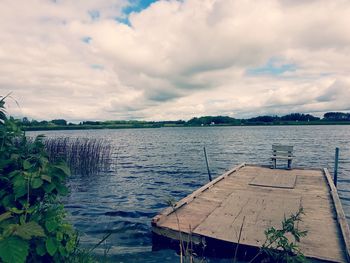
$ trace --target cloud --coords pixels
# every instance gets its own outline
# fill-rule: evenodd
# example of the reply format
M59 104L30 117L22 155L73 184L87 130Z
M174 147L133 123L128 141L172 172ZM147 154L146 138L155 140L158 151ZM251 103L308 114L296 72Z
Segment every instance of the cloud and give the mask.
M335 110L349 110L350 108L349 93L350 82L350 78L343 78L345 79L338 80L324 90L316 99L320 104L324 105L328 111Z
M350 2L343 0L326 1L322 0L298 1L281 0L253 1L224 0L144 1L110 0L56 0L31 0L27 6L18 0L3 0L0 13L0 89L2 94L12 91L22 108L10 104L9 112L19 117L26 116L37 119L63 118L75 121L94 119L122 119L137 118L154 120L188 118L201 115L225 114L237 117L247 117L259 114L281 114L293 111L316 113L333 110L348 110L350 98L349 64L350 56Z

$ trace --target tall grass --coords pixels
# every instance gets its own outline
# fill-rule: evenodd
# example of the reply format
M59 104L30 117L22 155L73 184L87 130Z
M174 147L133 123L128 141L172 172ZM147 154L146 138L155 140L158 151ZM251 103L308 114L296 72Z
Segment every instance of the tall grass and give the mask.
M111 146L109 142L103 139L87 138L80 138L59 137L55 138L46 138L44 142L50 161L65 160L70 168L72 173L78 175L88 175L95 174L99 172L109 170L111 163Z

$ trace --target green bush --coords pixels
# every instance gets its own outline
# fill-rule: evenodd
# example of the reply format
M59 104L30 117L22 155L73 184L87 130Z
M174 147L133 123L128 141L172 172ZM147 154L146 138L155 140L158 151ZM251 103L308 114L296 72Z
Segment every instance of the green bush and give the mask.
M29 142L14 120L7 118L5 110L5 96L0 99L0 226L0 261L7 262L57 262L72 261L72 257L77 253L77 234L70 224L65 221L65 211L59 201L59 197L67 194L68 190L65 185L65 181L70 172L64 162L50 163L44 149L43 136L38 136L34 141Z
M274 227L271 227L265 230L266 239L259 252L250 262L258 262L255 260L259 260L265 262L274 262L303 263L308 261L304 255L301 251L299 245L301 238L307 236L307 231L301 231L298 226L302 219L302 215L304 214L304 210L302 206L300 206L298 211L294 214L292 214L287 219L286 216L282 222L282 226L279 230ZM258 256L263 256L263 261L261 257Z

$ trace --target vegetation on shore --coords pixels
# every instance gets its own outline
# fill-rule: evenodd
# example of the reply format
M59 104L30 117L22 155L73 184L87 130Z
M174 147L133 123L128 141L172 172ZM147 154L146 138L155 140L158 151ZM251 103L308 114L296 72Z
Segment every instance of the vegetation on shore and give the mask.
M91 256L83 250L79 249L77 232L73 228L65 219L66 214L59 198L67 194L68 190L65 185L65 181L70 172L65 163L59 160L54 162L50 161L44 147L43 137L39 136L32 140L28 140L23 132L13 119L8 119L4 110L5 99L3 96L0 100L0 226L0 262L81 262L80 258L84 258L85 262L94 262Z
M334 112L328 112L323 115L323 119L309 114L295 113L282 116L273 115L259 116L246 119L238 119L227 116L211 116L195 117L187 121L182 120L172 121L137 121L133 120L127 121L85 121L78 124L70 123L63 119L57 119L49 121L42 121L30 120L25 117L20 120L14 120L21 126L23 130L33 131L38 130L74 130L97 129L112 129L135 128L149 128L199 126L228 126L273 125L350 125L350 113Z

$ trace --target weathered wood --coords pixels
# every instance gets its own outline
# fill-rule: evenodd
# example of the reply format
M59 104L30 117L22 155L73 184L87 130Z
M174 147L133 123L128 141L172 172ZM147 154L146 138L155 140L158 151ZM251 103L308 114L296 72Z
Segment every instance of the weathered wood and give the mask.
M271 158L272 160L276 159L285 160L292 160L293 158L294 157L282 156L272 156Z
M253 195L244 191L240 192L234 192L197 227L194 231L194 233L212 237L218 239L237 243L238 239L237 230L240 229L244 216L246 219L241 241L245 244L256 246L263 244L265 240L264 230L270 226L274 225L278 225L282 222L284 217L296 212L300 206L301 198L299 195L289 199L277 198L268 194L258 194ZM273 213L273 218L267 215Z
M168 228L163 228L153 227L152 230L154 233L162 236L166 236L169 238L176 240L180 240L180 232L177 230L172 229ZM181 232L181 237L184 241L191 240L194 244L199 245L205 245L205 238L204 238L201 236L191 234L183 232Z
M330 191L334 204L336 212L337 220L339 224L340 228L346 247L347 260L350 262L350 232L343 209L340 202L336 187L335 186L329 173L328 169L324 168L324 172L327 179L328 185L330 187Z
M292 153L293 151L293 146L283 145L278 145L274 144L276 145L272 145L272 150L275 151L288 152Z
M337 182L338 170L339 154L339 149L340 148L336 147L335 152L335 156L334 171L334 184L336 188L337 186Z
M309 231L307 236L302 239L300 245L301 250L307 257L336 262L346 262L349 251L348 245L350 237L344 214L340 212L341 205L337 196L335 187L330 185L326 170L314 170L298 169L288 170L272 169L256 166L251 166L243 164L229 171L196 191L176 204L174 209L167 210L154 218L152 224L154 231L172 239L178 239L174 233L179 230L184 234L196 236L198 242L205 243L206 238L236 244L240 236L240 246L259 247L264 241L264 230L272 226L280 228L284 217L296 212L301 204L304 209L305 213L299 225L300 229ZM294 188L277 188L273 185L263 187L251 184L254 178L265 178L283 178L279 185L288 184L287 181L294 182ZM239 234L242 227L241 236ZM245 218L243 227L243 218ZM284 179L288 177L292 179Z
M152 220L152 224L153 224L170 214L174 212L186 204L190 202L200 194L205 191L209 189L214 185L228 176L245 166L245 163L242 163L220 176L210 182L197 190L193 192L193 193L179 201L179 202L175 203L173 207L170 207L165 209L155 217Z
M271 159L273 163L272 168L276 168L277 164L277 160L287 160L287 165L288 169L291 169L291 165L293 157L293 146L283 145L272 145L272 155Z
M296 181L297 176L294 174L287 176L279 174L260 174L255 177L249 184L250 185L260 186L267 187L286 188L290 188L290 189L294 188Z

